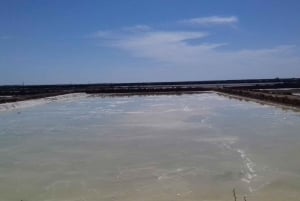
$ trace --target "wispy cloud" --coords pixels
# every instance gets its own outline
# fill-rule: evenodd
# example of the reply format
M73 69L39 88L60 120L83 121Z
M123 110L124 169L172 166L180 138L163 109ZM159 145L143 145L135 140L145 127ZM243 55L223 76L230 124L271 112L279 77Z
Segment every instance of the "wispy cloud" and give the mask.
M107 38L111 36L112 36L113 32L112 31L104 30L100 30L98 31L97 31L93 33L86 35L85 38Z
M199 25L203 26L203 25L207 26L214 25L232 25L238 23L239 19L235 16L222 17L220 16L211 16L209 17L203 17L187 19L178 21L179 23L187 25L192 25L194 26Z
M132 32L143 32L150 31L151 29L151 27L147 25L136 25L134 26L129 26L123 27L124 32L125 31Z
M295 47L287 45L268 48L249 49L229 50L221 47L226 46L230 47L229 42L219 43L209 42L209 32L180 30L176 31L157 30L153 28L137 32L129 32L123 29L113 32L98 32L97 38L102 39L104 45L124 51L135 57L143 58L160 63L162 65L169 65L173 67L172 73L176 72L176 77L190 73L190 77L198 74L208 79L212 76L211 79L221 77L225 78L230 77L232 72L240 77L259 77L267 75L272 75L291 76L286 73L299 72L300 57L294 54ZM227 20L215 19L215 23L232 23L236 21L235 18L227 18ZM115 38L112 40L105 40L105 39ZM197 39L196 43L192 42Z
M133 26L127 26L123 27L118 30L99 30L93 33L86 35L85 38L104 39L110 40L113 39L117 39L128 35L144 33L151 31L152 28L150 26L146 25L137 25Z

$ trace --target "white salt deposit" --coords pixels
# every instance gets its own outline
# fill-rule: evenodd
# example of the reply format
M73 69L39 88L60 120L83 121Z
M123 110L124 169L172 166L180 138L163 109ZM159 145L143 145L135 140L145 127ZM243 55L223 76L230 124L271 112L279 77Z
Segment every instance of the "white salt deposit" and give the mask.
M0 112L5 111L20 109L23 109L36 106L39 105L47 104L52 102L65 101L73 101L83 98L87 97L88 95L84 93L74 93L70 94L55 96L37 99L21 101L16 102L6 103L0 104Z

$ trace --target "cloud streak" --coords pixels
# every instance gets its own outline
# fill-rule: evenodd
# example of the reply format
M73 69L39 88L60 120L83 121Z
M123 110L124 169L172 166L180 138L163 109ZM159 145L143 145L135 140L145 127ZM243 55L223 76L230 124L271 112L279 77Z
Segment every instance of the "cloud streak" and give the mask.
M134 26L129 26L121 28L125 31L132 32L143 32L150 31L152 28L150 26L146 25L136 25Z
M196 26L204 26L221 25L231 25L235 24L239 22L239 19L235 16L224 17L216 16L211 16L209 17L203 17L188 19L184 20L180 20L179 23L187 25Z

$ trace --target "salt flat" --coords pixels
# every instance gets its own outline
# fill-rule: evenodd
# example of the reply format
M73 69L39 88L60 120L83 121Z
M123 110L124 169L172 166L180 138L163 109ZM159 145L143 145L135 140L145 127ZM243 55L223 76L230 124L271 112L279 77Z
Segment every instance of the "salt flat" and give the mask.
M300 196L300 162L298 154L300 150L300 114L270 106L227 98L212 93L177 96L173 95L116 97L103 97L79 95L66 101L42 101L44 104L29 104L31 107L20 107L0 112L0 200L6 201L19 200L33 201L50 200L85 200L89 201L100 200L120 200L124 201L151 200L186 200L190 201L213 200L232 200L232 189L235 188L239 196L247 196L249 200L297 200Z

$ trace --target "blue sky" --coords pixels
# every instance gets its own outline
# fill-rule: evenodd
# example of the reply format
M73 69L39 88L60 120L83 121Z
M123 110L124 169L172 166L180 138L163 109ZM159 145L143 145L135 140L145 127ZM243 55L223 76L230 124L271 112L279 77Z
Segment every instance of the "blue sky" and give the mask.
M300 11L300 0L242 0L211 0L207 1L195 0L153 0L149 1L137 0L93 0L80 1L76 0L0 0L0 84L33 84L78 83L126 82L201 80L257 78L300 77Z

